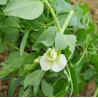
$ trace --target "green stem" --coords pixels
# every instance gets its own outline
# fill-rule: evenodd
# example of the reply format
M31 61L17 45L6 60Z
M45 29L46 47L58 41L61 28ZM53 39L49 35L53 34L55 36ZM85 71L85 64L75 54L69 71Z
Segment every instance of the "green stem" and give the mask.
M86 52L85 50L83 54L77 63L75 65L76 67L79 63L80 65L80 63L84 57L86 53Z
M19 51L20 51L20 49L8 41L6 41L6 43L13 47L15 49ZM28 55L28 53L24 52L25 55Z
M84 54L83 52L83 54L79 60L76 64L73 65L77 66L79 63L80 65L80 63L84 57L87 52L88 44L88 36L85 44Z
M65 30L72 17L74 13L74 11L72 9L69 14L62 27L62 32L63 34Z
M97 88L93 96L93 97L97 97L98 93L98 86Z
M73 90L73 84L71 75L70 70L68 64L67 67L66 65L67 69L70 79L71 86L71 90L70 97L72 96Z
M62 34L60 25L58 20L53 9L47 0L43 0L44 3L45 1L45 3L49 9L54 19L58 29L59 33Z

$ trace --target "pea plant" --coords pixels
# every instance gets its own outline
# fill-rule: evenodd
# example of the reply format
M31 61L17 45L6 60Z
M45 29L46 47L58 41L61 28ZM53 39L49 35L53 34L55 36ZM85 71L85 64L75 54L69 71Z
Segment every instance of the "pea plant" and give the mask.
M70 4L70 0L0 0L0 53L5 52L8 48L9 54L5 61L0 64L2 66L0 72L0 78L7 80L10 82L8 93L8 96L13 96L16 87L20 87L18 96L21 97L40 97L44 96L49 97L55 97L74 96L78 96L80 91L83 91L84 86L91 80L95 80L96 86L98 83L98 33L95 29L96 25L93 25L91 17L87 15L91 12L90 11L87 4L82 5L74 6ZM97 88L93 96L97 96L98 92L98 88Z

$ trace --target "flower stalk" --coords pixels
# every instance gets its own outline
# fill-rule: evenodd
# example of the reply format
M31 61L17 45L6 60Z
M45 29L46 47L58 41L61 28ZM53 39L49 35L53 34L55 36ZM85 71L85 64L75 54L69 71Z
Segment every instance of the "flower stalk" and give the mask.
M69 97L71 97L73 92L73 84L71 75L70 70L68 64L66 65L69 76L70 80L71 88L71 92Z
M62 27L62 31L61 31L63 34L70 21L74 13L74 11L72 9L69 14Z
M62 34L60 25L58 20L52 7L47 0L43 0L44 3L46 4L50 11L53 17L57 27L60 34Z

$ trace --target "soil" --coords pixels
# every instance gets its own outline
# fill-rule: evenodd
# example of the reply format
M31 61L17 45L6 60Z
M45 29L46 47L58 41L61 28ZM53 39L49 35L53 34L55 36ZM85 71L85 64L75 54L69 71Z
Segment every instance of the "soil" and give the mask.
M75 5L76 5L80 2L78 1L82 1L82 4L87 3L89 4L89 7L91 11L90 15L93 19L93 23L96 24L98 24L98 0L71 0L71 3ZM94 93L96 89L96 84L92 79L89 83L84 86L84 88L83 92L80 92L79 96L84 97L91 97ZM8 97L8 91L9 85L9 81L7 81L0 79L0 97ZM9 54L8 48L7 51L3 53L0 53L0 63L4 61L5 61L6 58ZM16 90L14 94L14 97L18 96L19 88L20 87L16 88ZM1 65L0 67L1 69Z
M0 79L0 97L8 97L8 93L9 85L9 81L4 80ZM7 57L10 53L8 50L8 47L7 49L4 53L0 53L0 63L4 62L5 61ZM17 87L13 96L13 97L17 97L19 92L20 87ZM1 64L0 66L0 71L1 69Z
M83 0L83 1L82 5L84 3L88 3L89 7L91 11L91 14L90 14L93 19L94 24L98 23L98 0Z
M88 5L90 9L91 10L90 15L93 19L93 23L96 24L98 24L98 0L71 0L71 3L74 5L78 5L76 4L82 3L80 4L88 3Z
M95 91L96 91L96 82L95 84L94 80L92 80L87 84L85 85L83 91L79 93L79 95L77 96L84 97L92 97L93 96Z

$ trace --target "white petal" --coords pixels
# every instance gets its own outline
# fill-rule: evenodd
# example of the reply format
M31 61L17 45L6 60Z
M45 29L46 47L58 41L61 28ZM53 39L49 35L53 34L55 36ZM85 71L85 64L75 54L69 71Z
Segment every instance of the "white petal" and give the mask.
M49 48L45 54L46 59L49 60L50 60L50 56L51 48Z
M45 57L45 56L44 54L40 60L40 65L42 69L42 70L46 71L50 69L50 61L48 61Z
M51 49L50 47L47 51L47 52L51 51Z
M51 64L51 68L50 69L55 72L58 72L62 70L63 68L64 70L65 65L66 67L67 61L65 55L61 54L60 54L55 61Z
M52 61L56 59L57 55L56 51L54 49L53 57Z
M56 59L57 55L56 51L54 50L56 49L53 49L49 48L45 54L46 59L52 61L54 61Z

